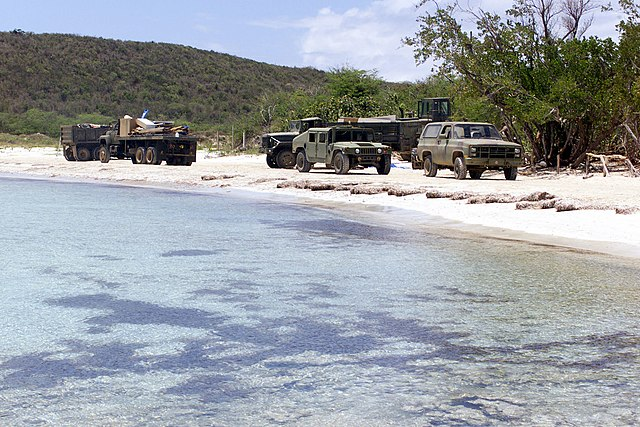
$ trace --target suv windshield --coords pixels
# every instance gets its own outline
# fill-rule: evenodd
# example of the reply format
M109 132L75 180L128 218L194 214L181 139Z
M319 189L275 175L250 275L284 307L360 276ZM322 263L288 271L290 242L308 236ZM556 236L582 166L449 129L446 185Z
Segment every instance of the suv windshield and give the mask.
M472 138L477 139L481 138L486 139L502 139L498 131L493 125L479 124L467 123L469 124L456 124L454 128L454 138Z
M364 129L344 129L335 131L336 142L352 142L350 141L359 142L369 142L373 141L373 133Z

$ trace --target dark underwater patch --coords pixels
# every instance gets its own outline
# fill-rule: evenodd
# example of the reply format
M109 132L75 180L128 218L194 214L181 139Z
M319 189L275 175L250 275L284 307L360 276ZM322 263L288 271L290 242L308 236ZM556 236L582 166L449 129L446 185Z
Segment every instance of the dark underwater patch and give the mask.
M207 250L193 249L185 249L183 250L176 250L165 252L160 255L163 257L192 257L204 256L217 255L220 251Z

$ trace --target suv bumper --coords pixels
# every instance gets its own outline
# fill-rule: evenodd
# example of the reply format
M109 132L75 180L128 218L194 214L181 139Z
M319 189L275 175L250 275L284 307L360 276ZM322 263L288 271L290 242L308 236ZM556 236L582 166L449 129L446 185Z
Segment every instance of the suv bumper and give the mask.
M507 159L501 158L498 159L492 158L465 157L465 162L468 167L481 167L487 169L496 169L508 167L520 167L523 163L522 159L518 158Z

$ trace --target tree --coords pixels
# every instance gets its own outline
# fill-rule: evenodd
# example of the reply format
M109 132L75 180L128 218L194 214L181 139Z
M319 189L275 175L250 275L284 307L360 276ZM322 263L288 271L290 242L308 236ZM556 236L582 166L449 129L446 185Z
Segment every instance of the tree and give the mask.
M620 0L621 7L628 17L618 25L620 36L619 46L620 60L617 68L616 91L616 101L619 105L622 142L627 155L634 161L640 160L640 8L631 0Z
M456 1L441 7L433 1L423 0L421 6L435 6L419 18L420 30L415 36L406 38L404 42L413 47L418 63L431 58L439 62L439 74L453 79L462 79L465 93L485 98L498 109L501 121L515 138L525 144L537 160L543 160L550 165L555 165L559 156L561 163L575 166L582 161L587 151L596 147L612 133L608 114L612 108L609 94L613 84L618 53L616 45L610 39L582 38L590 20L588 14L601 5L594 0L517 0L504 18L481 10L465 10ZM475 35L464 27L464 19L470 19L475 23Z

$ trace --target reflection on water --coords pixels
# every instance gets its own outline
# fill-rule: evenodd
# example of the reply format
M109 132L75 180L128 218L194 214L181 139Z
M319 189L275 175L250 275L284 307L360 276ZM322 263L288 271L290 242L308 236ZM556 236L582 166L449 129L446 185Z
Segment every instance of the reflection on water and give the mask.
M640 391L640 270L634 261L545 247L479 239L449 239L433 233L379 226L364 214L359 222L338 213L230 196L185 194L146 189L9 180L0 181L2 315L0 325L4 345L0 353L0 420L2 424L197 425L638 425L637 395Z

